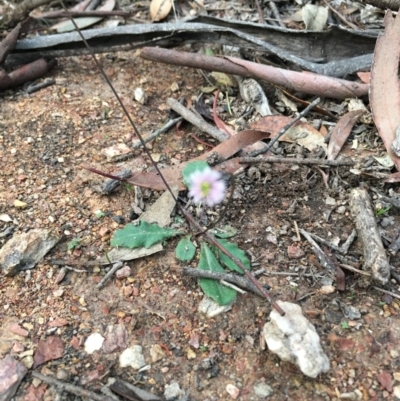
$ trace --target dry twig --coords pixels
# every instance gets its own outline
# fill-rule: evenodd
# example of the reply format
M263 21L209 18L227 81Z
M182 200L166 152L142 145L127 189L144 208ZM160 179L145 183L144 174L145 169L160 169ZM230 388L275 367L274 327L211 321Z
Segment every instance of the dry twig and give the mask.
M229 138L229 135L224 132L219 130L213 126L209 124L200 117L195 114L180 103L176 100L172 98L168 98L167 101L168 106L173 110L202 131L207 133L215 139L222 142Z
M310 158L296 158L274 157L243 157L239 159L240 163L250 164L265 163L282 163L291 164L312 165L327 166L331 167L344 166L353 166L355 163L351 160L325 160Z
M53 378L42 374L38 372L33 371L32 376L42 381L47 384L55 386L62 390L66 391L77 396L90 399L97 401L111 401L109 397L99 395L93 392L74 385L69 384Z

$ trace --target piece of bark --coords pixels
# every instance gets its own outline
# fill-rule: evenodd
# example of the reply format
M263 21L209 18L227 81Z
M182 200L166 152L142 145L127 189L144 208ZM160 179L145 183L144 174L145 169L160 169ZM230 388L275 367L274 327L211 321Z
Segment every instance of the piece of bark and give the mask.
M311 73L292 71L255 63L231 57L226 57L222 58L159 48L144 47L140 53L141 57L148 60L170 64L198 68L209 71L218 71L239 76L257 78L265 80L276 85L282 86L293 91L297 91L314 95L339 99L351 98L364 96L368 94L369 85L344 80Z
M187 21L175 23L129 25L116 27L85 30L84 35L93 51L97 53L126 50L147 46L159 46L170 47L193 43L215 43L266 52L314 73L340 77L370 68L377 35L377 31L350 31L334 26L324 32L302 32L246 22L230 21L209 17L198 17ZM17 45L6 61L7 65L25 64L40 57L64 57L88 53L77 32L63 34L39 36L18 41Z
M390 278L390 266L388 262L376 221L374 213L367 190L359 188L356 188L351 191L350 198L350 207L351 213L355 221L357 232L362 244L364 257L363 270L371 272L374 279L382 284L386 284Z

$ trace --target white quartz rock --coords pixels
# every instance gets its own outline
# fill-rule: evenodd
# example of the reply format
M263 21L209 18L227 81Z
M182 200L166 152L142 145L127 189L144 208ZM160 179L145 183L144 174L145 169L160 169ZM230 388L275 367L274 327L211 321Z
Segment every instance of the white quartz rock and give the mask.
M295 304L288 302L276 301L286 314L282 316L274 309L271 311L270 316L271 321L264 325L263 334L269 350L279 356L281 360L291 362L298 366L303 373L311 378L315 378L322 372L327 372L329 369L329 361L320 344L320 339L314 326L303 316L301 307Z

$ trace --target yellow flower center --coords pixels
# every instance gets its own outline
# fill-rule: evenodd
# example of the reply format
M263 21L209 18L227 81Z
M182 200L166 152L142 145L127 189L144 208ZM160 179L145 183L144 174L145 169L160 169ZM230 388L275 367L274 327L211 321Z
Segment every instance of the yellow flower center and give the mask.
M211 184L208 182L202 182L200 185L201 192L203 197L207 197L211 189Z

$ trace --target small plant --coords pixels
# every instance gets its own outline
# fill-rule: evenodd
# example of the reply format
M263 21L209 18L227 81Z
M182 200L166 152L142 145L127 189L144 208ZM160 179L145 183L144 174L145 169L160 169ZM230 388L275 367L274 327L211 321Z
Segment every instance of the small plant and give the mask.
M122 182L122 186L129 192L133 192L133 187L132 185L128 183Z
M382 208L378 209L375 210L375 216L378 217L379 217L383 215L391 209L392 205L390 205L386 208Z
M349 329L349 325L347 321L342 321L341 323L341 327L344 329Z
M155 244L176 236L183 236L177 245L175 252L176 258L184 262L189 262L195 257L197 249L191 238L191 233L176 229L160 227L156 224L149 224L141 220L138 225L128 224L122 229L115 232L111 242L112 246L135 248L143 247L148 248ZM221 173L210 168L206 162L197 161L188 164L183 171L183 180L189 191L189 195L199 208L212 207L222 202L226 193L226 185ZM200 250L198 269L216 272L225 273L225 268L243 274L242 269L220 249L228 251L234 258L242 263L246 269L250 270L250 261L242 250L235 244L226 240L237 232L231 226L220 229L214 228L212 232L216 239L216 245L214 246L208 244L199 236ZM199 284L205 294L221 305L226 305L233 302L237 294L236 290L223 285L217 280L206 278L199 278Z
M76 248L79 248L81 240L81 238L75 238L71 240L68 244L68 250L72 250Z

